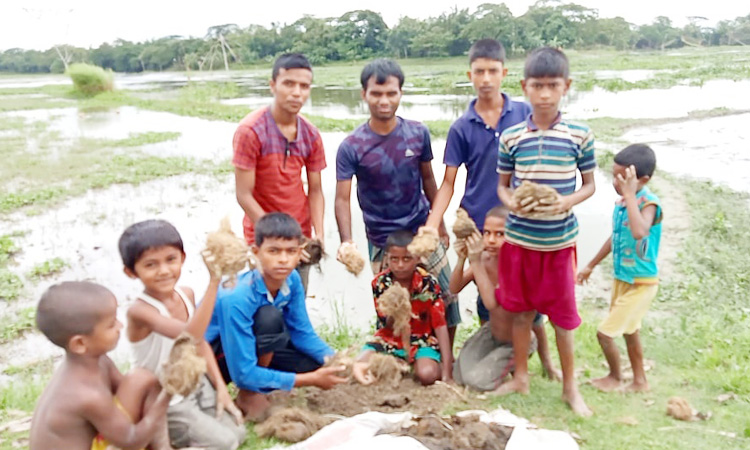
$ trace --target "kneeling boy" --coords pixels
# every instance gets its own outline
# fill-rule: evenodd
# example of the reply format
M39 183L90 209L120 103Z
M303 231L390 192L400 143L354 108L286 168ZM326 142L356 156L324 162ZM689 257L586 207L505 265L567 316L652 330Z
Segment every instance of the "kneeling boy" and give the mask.
M372 342L367 343L354 368L353 375L361 384L368 384L373 381L365 376L366 364L372 354L376 352L388 353L414 363L414 372L417 379L424 385L429 385L438 380L451 381L452 354L445 316L445 309L438 282L427 270L418 266L419 258L411 254L407 249L415 234L407 230L399 230L388 236L385 249L388 260L388 268L376 276L372 283L375 306L377 312L379 297L395 282L406 288L411 293L410 347L405 349L403 339L395 334L387 317L378 313L378 329Z
M326 357L335 353L314 331L306 310L305 293L300 276L295 269L300 259L302 236L300 225L286 213L271 213L262 217L255 225L255 244L253 248L262 269L255 269L239 275L234 289L219 289L215 310L206 333L206 340L210 342L225 381L234 381L240 391L235 402L248 420L256 421L262 418L270 405L266 395L275 390L289 390L298 386L315 386L326 389L347 380L337 375L344 367L321 367Z

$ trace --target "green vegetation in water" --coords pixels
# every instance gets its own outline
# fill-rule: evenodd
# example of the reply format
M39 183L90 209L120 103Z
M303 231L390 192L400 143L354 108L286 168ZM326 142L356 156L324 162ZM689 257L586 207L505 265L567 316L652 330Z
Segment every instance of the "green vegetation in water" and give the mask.
M12 301L18 298L23 287L23 283L19 277L8 268L8 264L13 255L18 252L19 248L13 238L18 236L18 234L0 235L0 300L7 301Z
M59 257L55 257L55 258L48 260L34 266L30 271L28 275L29 279L39 280L59 273L69 266L67 262Z
M8 181L12 188L6 188L0 195L0 214L28 206L43 207L64 199L81 194L90 189L104 188L114 184L125 183L136 184L158 178L187 173L210 174L224 174L232 169L227 161L216 163L181 157L161 157L148 155L138 151L138 147L147 144L177 138L177 133L149 133L135 134L124 140L80 139L62 140L56 132L42 130L33 122L21 127L13 123L19 134L0 135L0 157L8 163L0 166L0 178ZM103 152L101 148L126 147L133 148L126 153ZM35 143L35 151L27 151L26 142L33 138ZM5 123L6 118L0 118L0 124Z
M113 90L113 71L106 71L100 67L84 63L77 63L69 66L65 73L71 78L75 90L83 95L94 95L99 93Z
M144 145L160 143L178 139L182 134L179 132L146 132L144 133L131 133L128 138L115 140L109 139L89 139L81 138L83 145L102 148L111 147L139 147Z
M35 329L35 317L36 311L34 307L30 307L2 316L0 319L0 343L9 342L21 336L26 332Z

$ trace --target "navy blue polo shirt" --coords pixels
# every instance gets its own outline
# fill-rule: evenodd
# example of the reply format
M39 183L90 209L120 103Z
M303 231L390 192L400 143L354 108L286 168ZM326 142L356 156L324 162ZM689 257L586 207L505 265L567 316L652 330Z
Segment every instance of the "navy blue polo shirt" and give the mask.
M481 230L483 226L485 215L492 208L501 204L497 195L498 175L496 171L500 136L505 129L524 121L531 112L531 106L524 102L511 100L506 94L502 93L504 101L502 113L497 126L494 128L485 124L475 110L476 99L472 100L466 112L451 125L448 135L444 157L444 165L458 167L465 163L467 171L465 191L461 204Z

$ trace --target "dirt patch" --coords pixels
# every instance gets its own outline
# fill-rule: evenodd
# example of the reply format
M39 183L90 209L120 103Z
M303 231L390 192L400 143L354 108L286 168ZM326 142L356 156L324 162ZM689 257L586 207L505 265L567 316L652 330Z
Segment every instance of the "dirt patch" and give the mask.
M528 217L544 217L549 215L548 212L536 210L537 208L546 207L556 203L559 196L556 190L548 185L540 184L529 181L523 181L518 188L514 190L513 197L516 202L522 207L530 212L524 215Z
M346 243L341 246L339 253L339 259L344 265L349 272L355 275L359 275L363 269L365 264L365 260L359 253L354 245L348 245Z
M411 296L408 290L396 283L386 289L377 300L377 308L382 315L393 319L393 331L396 336L400 336L408 332L410 323L412 317L411 300Z
M669 398L667 406L667 415L679 420L688 421L692 421L694 413L693 409L689 402L683 398L675 396L670 398Z
M260 438L266 438L274 437L284 441L294 443L302 441L308 438L332 421L317 414L300 408L287 408L279 409L272 413L270 417L263 422L255 426L254 430Z
M494 423L485 423L480 421L477 415L465 417L452 416L446 419L434 416L417 418L416 423L399 434L415 438L431 450L504 450L514 428Z
M468 214L467 211L462 208L459 208L456 213L456 220L452 228L453 232L457 239L464 239L478 232L478 229L475 223Z
M425 227L419 227L417 234L412 241L407 247L407 250L412 254L419 257L426 258L434 253L439 243L439 237L436 229Z
M184 396L189 395L198 385L202 376L206 371L206 360L198 354L198 350L195 339L184 331L175 341L167 362L163 364L159 379L160 383L167 392L173 395L178 394Z
M207 263L214 267L216 272L229 278L223 282L225 287L233 287L236 282L236 274L243 270L248 263L251 269L255 267L254 261L245 240L235 235L232 231L229 217L227 216L221 222L219 230L208 234L204 254Z
M303 391L298 391L285 401L299 405L319 414L330 414L349 417L370 411L389 412L409 411L417 415L432 414L439 414L449 405L467 409L479 407L479 401L468 395L463 396L444 384L437 384L429 386L424 386L409 378L403 380L395 386L389 383L379 383L372 385L364 386L354 382L339 385L327 391L316 388L309 388Z
M309 262L301 262L301 265L305 266L310 265L315 265L319 266L319 264L325 253L323 250L323 245L319 239L308 239L306 238L302 248L308 253L309 257Z
M398 386L402 379L403 375L409 369L406 365L393 356L381 353L375 353L370 358L368 362L368 371L378 383L394 386Z

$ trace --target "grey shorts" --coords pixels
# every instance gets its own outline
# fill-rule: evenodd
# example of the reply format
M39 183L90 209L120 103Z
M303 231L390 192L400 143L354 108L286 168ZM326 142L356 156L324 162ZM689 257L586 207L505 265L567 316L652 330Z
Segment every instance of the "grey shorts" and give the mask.
M216 450L235 450L241 445L245 438L246 430L245 426L236 424L233 417L226 410L220 419L215 419L216 409L216 391L205 374L198 389L179 403L169 406L167 416L170 440L173 446L177 448L190 446Z
M458 384L467 386L478 391L490 391L496 389L513 370L515 366L512 342L501 342L495 339L491 332L490 323L488 322L481 326L479 330L466 341L453 367L453 378ZM530 346L530 354L536 350L536 340L533 334Z

